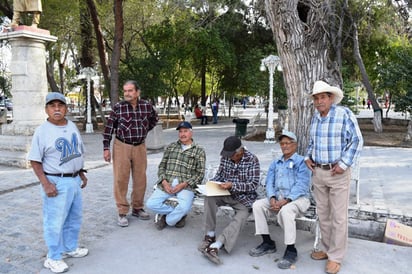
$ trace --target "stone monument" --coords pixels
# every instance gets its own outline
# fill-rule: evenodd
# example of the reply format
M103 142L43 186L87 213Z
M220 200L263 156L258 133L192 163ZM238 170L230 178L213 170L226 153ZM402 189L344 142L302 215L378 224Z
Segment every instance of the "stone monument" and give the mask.
M0 33L0 40L8 40L11 46L12 56L10 68L12 79L13 113L14 118L12 123L8 124L2 124L0 139L0 165L17 166L23 168L29 168L30 164L27 160L27 155L30 149L32 136L36 127L43 123L46 118L45 109L45 97L48 91L47 77L46 72L46 57L45 42L57 42L57 37L51 36L48 30L41 29L27 26L19 26L10 31Z

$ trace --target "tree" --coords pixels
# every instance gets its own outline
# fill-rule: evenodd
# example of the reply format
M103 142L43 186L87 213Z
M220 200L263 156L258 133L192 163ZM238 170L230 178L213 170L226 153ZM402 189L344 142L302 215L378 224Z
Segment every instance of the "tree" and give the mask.
M312 100L307 95L311 93L314 81L322 79L333 85L342 85L340 71L335 62L330 59L330 43L328 33L331 1L308 1L288 0L282 1L266 0L267 17L275 38L278 51L281 58L285 85L288 94L289 124L289 130L294 132L300 137L306 136L309 130L310 120L313 114ZM307 138L299 138L298 153L303 154L308 142Z

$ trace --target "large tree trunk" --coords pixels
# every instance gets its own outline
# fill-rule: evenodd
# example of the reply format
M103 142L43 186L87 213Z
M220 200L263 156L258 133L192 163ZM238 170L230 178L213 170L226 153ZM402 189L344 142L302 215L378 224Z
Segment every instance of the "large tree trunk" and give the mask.
M110 77L109 62L107 57L107 53L105 45L103 33L102 33L100 21L98 15L97 9L94 0L87 0L87 4L89 9L96 36L97 47L99 56L101 70L103 75L105 86L105 90L110 90Z
M298 138L298 153L304 154L308 143L308 134L310 122L314 111L312 99L306 95L311 93L314 81L321 79L333 85L340 85L341 76L339 70L329 59L329 41L326 33L330 6L330 1L314 0L303 4L297 0L265 0L268 19L275 37L277 48L281 58L285 85L288 96L288 107L289 111L288 124L288 130L294 131Z
M85 2L80 2L80 22L81 46L81 52L80 63L82 68L86 68L88 67L93 68L94 66L93 42L93 38L89 10ZM84 97L86 100L84 115L86 118L88 109L86 108L91 107L91 116L93 128L97 129L97 123L95 107L93 98L94 90L93 85L90 86L90 101L92 105L88 106L87 101L87 81L84 81L83 87ZM84 119L83 126L84 131L86 128L87 119Z
M114 43L111 62L111 77L110 92L111 106L113 107L119 100L119 92L118 94L119 86L119 66L121 54L121 50L123 41L124 26L123 17L123 0L114 0L115 29L114 39Z

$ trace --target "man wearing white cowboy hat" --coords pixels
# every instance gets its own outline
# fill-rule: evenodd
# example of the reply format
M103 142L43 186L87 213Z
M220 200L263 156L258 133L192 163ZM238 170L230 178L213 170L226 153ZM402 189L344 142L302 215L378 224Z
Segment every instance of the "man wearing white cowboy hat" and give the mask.
M316 110L311 122L309 140L305 161L308 167L313 173L312 181L319 219L324 251L313 251L311 257L315 260L328 260L326 266L326 273L338 273L347 248L348 232L348 212L350 181L350 167L356 162L363 145L363 139L355 116L348 108L336 105L343 99L343 93L341 89L330 85L322 81L316 81L311 95L313 99Z

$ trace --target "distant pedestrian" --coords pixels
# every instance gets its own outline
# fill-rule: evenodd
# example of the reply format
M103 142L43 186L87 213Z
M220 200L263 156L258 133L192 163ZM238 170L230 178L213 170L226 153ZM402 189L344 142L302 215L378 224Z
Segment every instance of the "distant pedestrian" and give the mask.
M213 124L217 124L218 120L218 118L219 104L218 99L214 99L214 100L211 106L212 110L213 118Z
M367 109L370 109L371 105L371 101L369 98L367 101Z
M330 274L338 273L347 250L348 232L348 211L351 171L350 167L354 164L362 149L363 139L356 117L348 108L336 105L343 99L343 93L341 89L330 85L322 81L316 81L311 95L313 99L316 110L311 122L308 146L305 161L308 167L313 173L312 182L317 212L319 219L321 234L321 240L324 250L312 252L311 257L315 260L324 260L328 259L325 271Z
M146 189L146 176L147 158L145 142L148 132L156 126L158 120L158 116L153 106L147 101L140 98L141 91L136 81L130 80L123 84L124 100L119 102L115 105L110 113L103 135L103 156L105 161L110 162L112 157L110 151L110 144L113 134L115 134L115 138L113 146L113 162L114 196L118 212L118 225L122 227L128 226L128 220L126 216L128 214L130 207L127 196L130 174L132 175L132 188L131 199L132 215L146 221L150 218L149 214L144 211L144 197Z
M365 97L364 99L363 97L362 102L363 110L365 108L366 102Z
M198 106L200 105L196 105L194 111L196 118L201 120L201 125L206 125L208 124L207 117L207 116L203 114L202 109Z
M87 179L83 168L84 162L84 145L80 134L75 124L64 117L68 110L65 97L60 92L47 93L45 110L48 116L48 120L38 127L33 136L31 149L28 157L34 172L40 181L43 204L43 229L44 237L48 250L44 266L55 273L65 272L69 269L68 265L63 261L62 257L73 257L78 258L86 256L88 252L88 248L82 248L78 246L79 235L82 221L82 194L81 189L87 185Z

